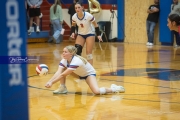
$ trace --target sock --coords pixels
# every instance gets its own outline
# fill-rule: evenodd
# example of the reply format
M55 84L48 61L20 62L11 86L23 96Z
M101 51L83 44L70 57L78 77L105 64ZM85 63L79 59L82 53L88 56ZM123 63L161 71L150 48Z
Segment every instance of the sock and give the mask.
M35 27L32 27L28 28L32 31L34 28Z
M111 89L113 93L117 91L116 90L115 88L111 88Z
M61 84L62 87L66 87L65 84Z

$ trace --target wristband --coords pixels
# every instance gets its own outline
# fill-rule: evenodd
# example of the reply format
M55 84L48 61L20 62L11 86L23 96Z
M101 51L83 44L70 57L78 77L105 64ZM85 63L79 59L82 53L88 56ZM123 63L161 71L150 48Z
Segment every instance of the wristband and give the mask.
M71 34L74 33L75 33L75 27L73 25L71 28Z
M96 27L95 30L97 36L101 35L100 34L100 32L99 27Z

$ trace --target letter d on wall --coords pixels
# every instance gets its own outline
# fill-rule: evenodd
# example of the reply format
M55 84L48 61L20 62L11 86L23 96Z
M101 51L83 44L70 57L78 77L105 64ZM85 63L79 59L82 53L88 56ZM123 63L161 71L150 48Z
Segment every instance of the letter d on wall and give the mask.
M27 120L29 119L28 110L28 103L27 82L27 69L26 64L7 64L8 62L7 61L3 61L1 58L9 56L26 56L26 19L25 14L26 16L25 4L25 0L2 0L0 6L0 13L1 17L0 20L0 51L0 120Z

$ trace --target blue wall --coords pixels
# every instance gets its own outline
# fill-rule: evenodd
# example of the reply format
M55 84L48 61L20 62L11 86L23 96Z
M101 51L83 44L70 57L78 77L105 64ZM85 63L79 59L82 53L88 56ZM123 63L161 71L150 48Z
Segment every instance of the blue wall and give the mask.
M171 45L173 44L172 37L171 33L168 27L167 26L167 19L170 12L170 5L172 4L172 0L163 0L163 2L160 2L160 11L159 26L159 31L160 29L159 33L159 37L160 41L162 44L163 45Z
M118 10L117 8L118 13L117 17L118 16L117 20L118 30L118 34L117 32L118 36L118 40L116 41L121 42L125 41L124 40L125 35L125 31L124 27L125 29L124 24L124 0L118 0L117 2Z

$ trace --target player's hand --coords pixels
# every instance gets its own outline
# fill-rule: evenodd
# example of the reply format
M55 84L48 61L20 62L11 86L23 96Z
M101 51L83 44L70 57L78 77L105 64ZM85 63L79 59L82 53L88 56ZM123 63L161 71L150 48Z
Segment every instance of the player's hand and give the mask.
M47 82L45 86L46 88L50 88L52 86L52 82Z
M72 33L70 37L74 39L75 39L75 33Z
M102 37L100 35L98 36L97 37L99 41L99 42L103 42Z

